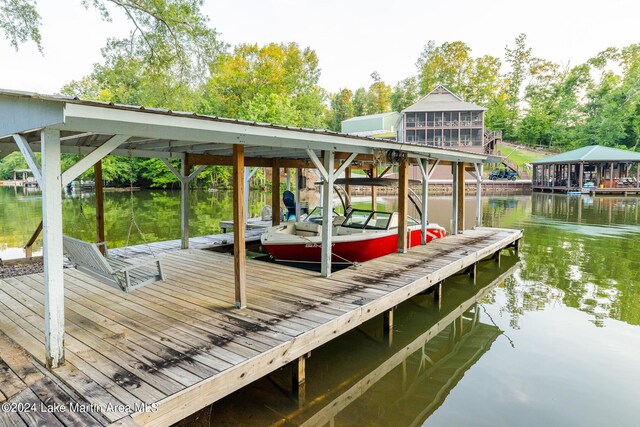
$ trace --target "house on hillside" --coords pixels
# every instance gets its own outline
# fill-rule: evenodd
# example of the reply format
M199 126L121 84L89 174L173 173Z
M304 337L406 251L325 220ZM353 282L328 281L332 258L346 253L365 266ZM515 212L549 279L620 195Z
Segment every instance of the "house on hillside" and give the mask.
M465 101L443 86L439 84L432 91L412 105L402 111L402 119L401 142L424 144L436 147L457 149L465 151L492 153L497 140L501 139L501 133L485 131L484 120L485 108Z
M396 139L397 133L401 118L401 114L397 112L386 112L377 114L354 117L341 122L341 132L354 135L375 137L391 139Z

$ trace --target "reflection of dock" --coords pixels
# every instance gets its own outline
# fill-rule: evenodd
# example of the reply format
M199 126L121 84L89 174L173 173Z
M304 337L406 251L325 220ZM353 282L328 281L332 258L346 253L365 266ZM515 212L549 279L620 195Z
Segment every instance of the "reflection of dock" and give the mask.
M348 383L341 394L318 410L315 400L286 421L294 425L309 426L333 424L337 416L349 406L358 404L358 399L376 387L381 387L386 398L373 400L384 407L379 412L392 412L398 425L421 425L444 401L446 397L464 375L467 370L476 363L489 348L501 332L496 326L479 323L479 309L478 302L515 271L517 263L472 297L455 307L432 326L400 350L352 385ZM403 372L403 384L394 384L393 379L385 381L387 375L401 365ZM411 412L417 408L422 410L417 414ZM406 419L395 418L406 415ZM361 413L372 413L366 410ZM414 368L411 372L410 365Z

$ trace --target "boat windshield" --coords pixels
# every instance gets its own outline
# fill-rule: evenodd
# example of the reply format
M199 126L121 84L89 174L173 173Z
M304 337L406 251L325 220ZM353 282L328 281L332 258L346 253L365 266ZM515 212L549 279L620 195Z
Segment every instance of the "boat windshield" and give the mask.
M389 226L392 214L387 212L370 211L354 209L349 214L341 226L350 228L372 230L386 230Z
M323 216L323 208L321 207L315 207L308 215L304 220L306 222L311 222L317 224L322 224ZM337 215L334 210L334 212L332 212L332 221Z

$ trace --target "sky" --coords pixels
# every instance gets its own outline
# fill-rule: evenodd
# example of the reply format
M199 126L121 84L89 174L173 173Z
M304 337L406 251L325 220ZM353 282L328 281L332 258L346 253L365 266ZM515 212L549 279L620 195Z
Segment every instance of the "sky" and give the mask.
M640 42L640 0L581 1L569 0L539 0L526 2L517 0L396 1L358 0L205 0L204 10L223 41L233 46L240 43L296 42L303 47L310 47L318 53L321 71L320 85L333 93L342 88L368 87L371 83L370 73L377 71L385 82L392 85L416 72L415 64L425 44L433 39L437 44L460 40L470 46L474 57L488 54L503 58L505 45L513 46L515 37L524 32L534 55L565 65L577 65L610 46L621 47ZM42 17L43 56L32 44L22 45L17 53L6 40L0 39L0 88L56 94L64 84L81 78L91 72L94 63L101 61L100 49L104 46L106 37L125 37L131 28L123 14L115 12L113 22L103 22L95 10L83 8L80 0L39 0L37 4Z

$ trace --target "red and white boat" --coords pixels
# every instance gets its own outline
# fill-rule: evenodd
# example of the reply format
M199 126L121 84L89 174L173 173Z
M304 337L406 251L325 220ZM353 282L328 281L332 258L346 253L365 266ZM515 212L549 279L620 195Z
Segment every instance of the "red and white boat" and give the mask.
M339 215L334 211L332 225L332 264L346 266L366 261L396 252L398 247L398 213L347 208L345 216ZM310 268L319 267L321 259L322 207L317 207L302 221L291 221L269 228L261 237L262 246L275 261ZM408 233L408 246L412 247L421 244L421 227L419 222L409 216ZM427 242L447 235L445 229L437 224L427 224Z

